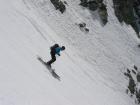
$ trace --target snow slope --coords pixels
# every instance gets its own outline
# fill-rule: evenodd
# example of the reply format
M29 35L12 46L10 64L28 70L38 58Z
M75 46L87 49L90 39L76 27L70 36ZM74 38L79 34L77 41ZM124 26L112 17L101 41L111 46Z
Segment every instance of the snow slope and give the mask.
M140 51L137 47L138 40L137 39L135 33L130 26L122 25L118 22L114 14L111 0L106 0L109 17L109 21L107 25L103 27L101 25L97 15L93 15L87 10L79 6L79 0L67 0L68 5L65 13L63 14L55 10L53 6L49 0L1 0L0 3L0 37L1 35L0 42L1 51L0 58L0 84L1 82L0 91L0 105L70 105L135 105L135 103L125 92L128 83L123 74L127 67L132 67L134 64L139 66ZM49 48L53 43L59 43L66 46L66 51L62 52L61 57L57 57L57 60L52 67L56 69L56 73L61 76L61 82L51 76L48 70L37 60L37 56L41 56L46 61L50 59ZM81 22L86 22L87 26L90 30L88 34L83 32L74 24L80 23Z

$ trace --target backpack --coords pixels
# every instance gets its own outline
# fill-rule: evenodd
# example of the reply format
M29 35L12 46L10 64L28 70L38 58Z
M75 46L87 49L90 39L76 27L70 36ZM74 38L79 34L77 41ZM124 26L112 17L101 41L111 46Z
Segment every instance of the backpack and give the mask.
M50 47L51 52L52 51L55 51L55 47L56 48L60 46L58 44L54 44L54 45Z

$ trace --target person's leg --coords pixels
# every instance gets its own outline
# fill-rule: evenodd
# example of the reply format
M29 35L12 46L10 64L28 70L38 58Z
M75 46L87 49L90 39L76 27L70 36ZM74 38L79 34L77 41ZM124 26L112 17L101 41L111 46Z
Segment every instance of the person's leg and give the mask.
M52 63L56 61L55 53L51 52L51 57L52 59L51 60L46 63L51 66Z

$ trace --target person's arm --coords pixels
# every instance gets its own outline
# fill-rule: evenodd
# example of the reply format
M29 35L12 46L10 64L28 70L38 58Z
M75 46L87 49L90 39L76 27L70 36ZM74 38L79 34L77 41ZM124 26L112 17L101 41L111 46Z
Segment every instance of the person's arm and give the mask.
M59 57L60 55L61 48L58 48L56 53Z
M60 53L57 53L58 56L60 56Z

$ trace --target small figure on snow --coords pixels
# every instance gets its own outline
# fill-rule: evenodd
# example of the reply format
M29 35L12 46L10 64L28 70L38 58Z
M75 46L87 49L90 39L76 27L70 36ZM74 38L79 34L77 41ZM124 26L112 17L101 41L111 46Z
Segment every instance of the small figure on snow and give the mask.
M50 50L51 57L52 59L46 63L51 69L51 64L56 61L56 55L55 57L56 53L59 57L60 55L60 51L61 51L65 50L65 46L60 47L58 44L54 44L54 45L50 47L51 52Z

